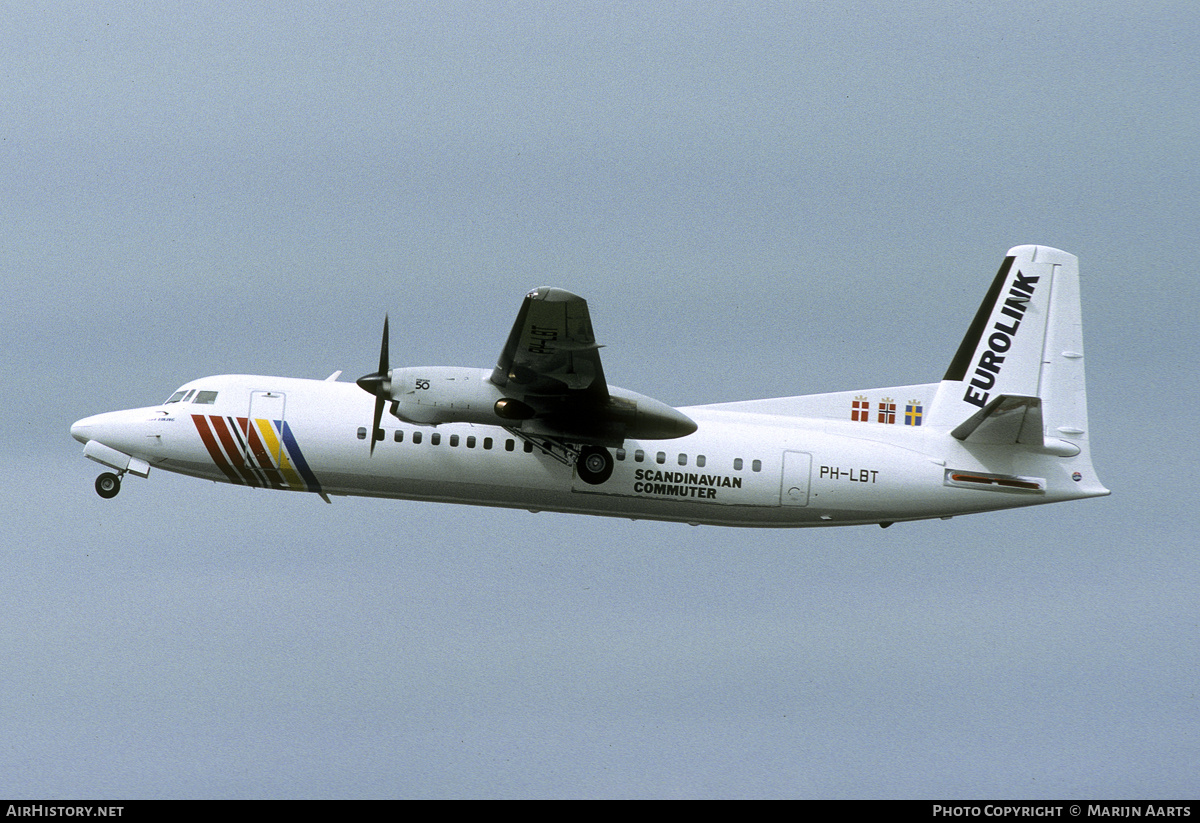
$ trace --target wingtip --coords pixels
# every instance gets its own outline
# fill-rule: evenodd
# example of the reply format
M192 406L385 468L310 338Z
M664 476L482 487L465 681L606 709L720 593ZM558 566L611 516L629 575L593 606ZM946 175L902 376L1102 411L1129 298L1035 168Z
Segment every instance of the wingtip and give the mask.
M568 302L584 299L577 295L564 289L553 287L542 286L530 290L526 295L527 299L544 301L549 302Z

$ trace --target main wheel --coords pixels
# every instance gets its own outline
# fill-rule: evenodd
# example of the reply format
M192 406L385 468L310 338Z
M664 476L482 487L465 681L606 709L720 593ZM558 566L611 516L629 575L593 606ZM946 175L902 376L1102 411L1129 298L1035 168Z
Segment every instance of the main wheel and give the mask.
M98 476L95 482L95 488L100 497L106 499L110 499L114 497L119 493L121 486L121 482L119 476L113 473L107 472Z
M607 450L599 447L589 446L582 450L576 462L576 467L579 477L585 482L592 485L598 485L604 483L612 474L614 467L613 458Z

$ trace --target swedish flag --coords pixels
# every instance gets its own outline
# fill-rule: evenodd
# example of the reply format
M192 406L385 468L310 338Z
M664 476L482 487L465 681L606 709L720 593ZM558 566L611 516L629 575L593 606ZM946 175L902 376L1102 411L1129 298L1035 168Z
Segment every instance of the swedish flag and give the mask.
M905 405L905 413L904 424L910 426L920 426L922 421L923 411L923 406L914 402Z

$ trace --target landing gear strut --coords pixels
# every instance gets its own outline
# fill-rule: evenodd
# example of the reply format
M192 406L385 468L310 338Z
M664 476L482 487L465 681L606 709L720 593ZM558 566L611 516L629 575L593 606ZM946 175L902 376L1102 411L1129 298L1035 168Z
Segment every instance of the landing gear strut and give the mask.
M540 449L546 455L569 467L574 466L579 478L590 485L600 485L610 478L614 469L613 457L607 449L597 446L585 446L580 448L556 438L528 434L516 428L505 427L510 433Z
M121 486L121 479L119 475L109 472L105 472L98 476L95 482L95 488L100 497L106 499L110 499L114 497L119 493Z

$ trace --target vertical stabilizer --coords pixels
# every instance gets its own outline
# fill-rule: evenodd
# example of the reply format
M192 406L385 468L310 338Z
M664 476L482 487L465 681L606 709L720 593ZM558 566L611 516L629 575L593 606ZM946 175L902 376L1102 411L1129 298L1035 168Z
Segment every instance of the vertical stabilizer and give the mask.
M1022 410L1033 421L1031 410L1040 408L1040 425L1047 449L1061 453L1086 449L1087 429L1078 262L1075 256L1050 247L1029 245L1011 248L941 382L927 424L954 430L955 436L965 440L973 429L996 431L997 425L979 426L985 419ZM1034 446L1032 434L1027 431L1017 442Z

